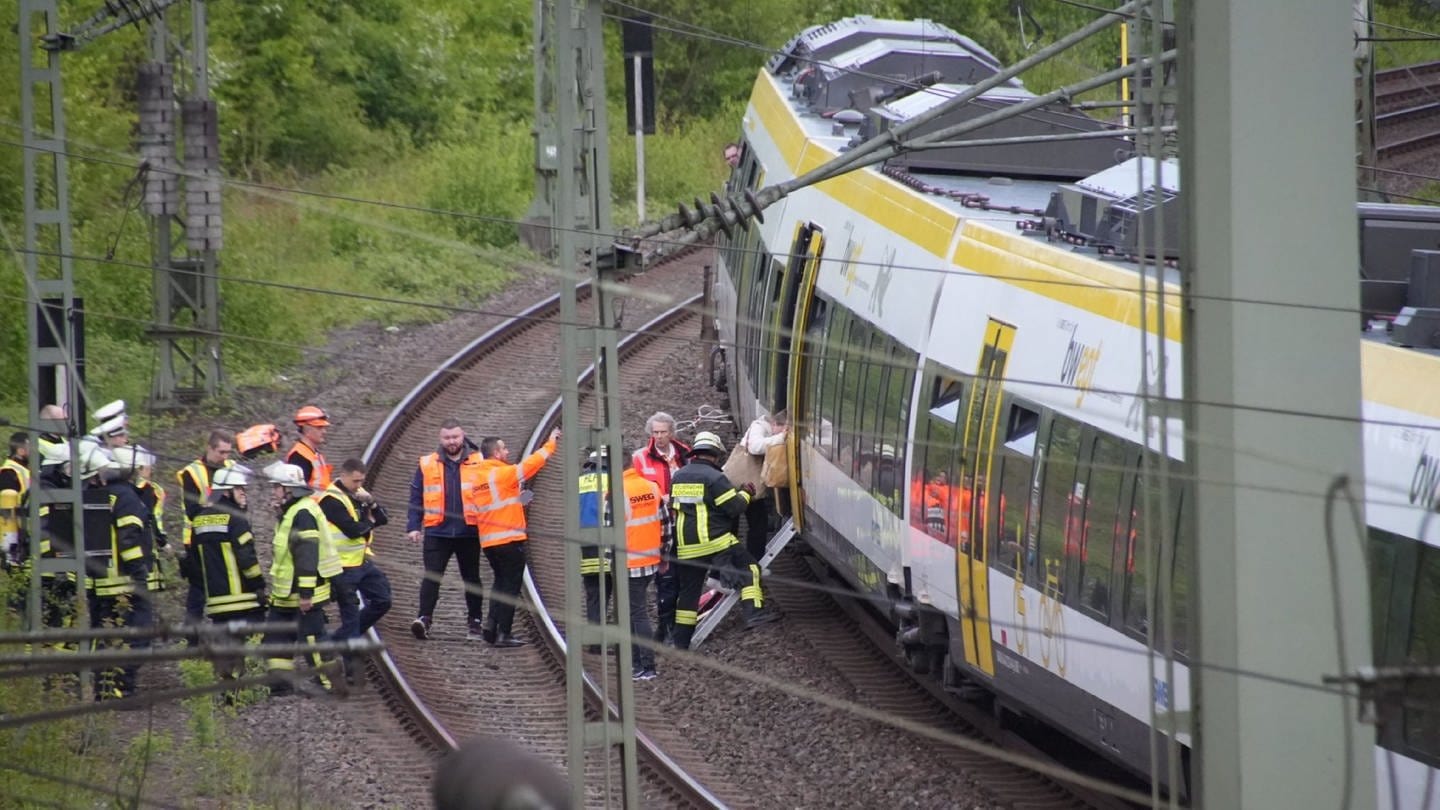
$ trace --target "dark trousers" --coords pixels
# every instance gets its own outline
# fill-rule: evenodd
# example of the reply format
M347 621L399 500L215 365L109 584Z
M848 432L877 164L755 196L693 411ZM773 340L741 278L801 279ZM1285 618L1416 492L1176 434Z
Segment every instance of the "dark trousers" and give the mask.
M650 640L652 632L647 599L650 582L655 576L649 574L641 576L628 576L628 592L630 604L630 629L632 641L632 668L637 671L655 668L654 650L641 644Z
M718 553L698 558L677 561L671 570L676 570L678 585L676 609L675 646L679 649L689 649L691 638L698 620L698 607L708 570L714 567L716 576L730 586L738 589L747 614L762 607L759 567L744 545L735 544Z
M337 641L362 636L390 610L392 602L390 583L384 574L368 557L360 565L346 568L331 584L336 600L340 623L332 637Z
M764 555L770 535L770 517L773 511L774 504L770 496L752 500L747 507L745 517L747 527L745 545L752 558L758 562Z
M420 586L419 616L432 617L439 597L440 583L452 554L456 559L461 577L466 586L465 593L467 616L470 622L479 622L483 614L483 604L482 585L479 572L480 547L477 534L458 538L427 535L423 539L423 559L426 575Z
M116 596L97 596L93 591L88 594L91 628L113 627L148 628L154 624L153 603L144 585L141 581L135 585L135 592ZM127 697L135 693L137 685L138 665L132 664L114 667L96 673L96 695L103 698ZM150 647L150 639L132 639L125 642L111 641L108 646L112 648L144 649Z
M204 609L206 601L206 592L203 586L191 582L188 586L186 601L186 621L193 623L202 621L205 616Z
M494 572L492 591L492 606L488 626L500 633L511 633L513 618L523 580L523 575L526 563L525 541L484 548L484 553ZM501 594L498 599L493 594Z
M604 584L605 602L607 606L613 597L614 581L613 574L608 573L602 574L582 574L582 579L585 595L586 619L591 624L599 624L601 620L601 613L600 584L603 578ZM606 622L609 619L607 609Z
M291 624L292 629L276 632L266 632L261 644L316 643L326 639L326 618L323 605L315 605L307 612L301 613L298 607L281 607L271 605L267 617L267 622ZM277 655L267 659L267 669L272 673L295 672L294 656ZM318 652L302 656L311 670L318 670L326 661ZM330 678L316 671L316 681L327 690L331 687Z
M655 575L657 615L656 641L663 642L673 634L675 626L675 614L678 595L678 579L676 575L676 562L671 562L666 570Z
M260 623L266 620L266 607L257 607L250 610L213 616L210 619L213 624L226 624L230 622ZM213 661L213 667L216 673L220 678L229 680L237 678L244 674L244 657L226 658L217 656ZM246 639L236 638L232 640L238 644Z
M638 643L638 639L648 642L653 638L647 601L649 585L655 575L648 575L627 577L630 612L629 628L632 640L632 668L636 671L654 668L655 659L653 650ZM593 624L599 624L601 615L600 582L603 575L605 583L606 606L613 597L614 578L612 574L588 574L582 576L585 587L587 620ZM606 621L610 620L606 610Z

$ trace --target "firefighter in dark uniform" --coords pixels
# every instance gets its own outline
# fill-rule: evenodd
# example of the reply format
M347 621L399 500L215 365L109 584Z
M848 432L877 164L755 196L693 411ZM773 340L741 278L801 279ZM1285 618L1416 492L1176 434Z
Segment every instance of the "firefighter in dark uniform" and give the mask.
M608 480L608 454L591 452L583 466L578 480L579 492L579 525L583 528L595 528L610 524ZM584 590L587 622L598 625L602 620L601 582L604 581L604 592L608 598L613 592L612 555L608 550L603 551L597 544L581 545L581 561L580 568ZM589 645L588 652L599 653L598 645Z
M204 613L214 624L232 621L261 622L265 617L265 582L258 559L251 525L246 516L251 472L240 465L218 469L211 480L208 504L197 513L191 522L192 532L191 552L194 556L194 568L205 594ZM243 661L216 661L216 669L224 679L239 676Z
M263 471L273 484L278 522L275 532L270 573L271 593L267 622L293 624L294 630L266 633L263 644L316 643L326 639L325 605L331 598L330 580L340 575L342 568L323 513L315 500L300 468L292 464L275 462ZM272 674L295 672L294 656L267 658L267 667ZM288 681L271 686L272 695L292 694L294 688ZM317 652L305 656L308 665L317 670L326 663ZM331 681L324 673L316 671L315 680L325 691L331 689Z
M74 558L73 513L69 505L42 503L40 507L40 558L52 559L57 557ZM73 626L76 581L74 573L57 574L47 572L42 575L42 623L47 629ZM60 442L41 442L42 464L39 482L40 489L66 490L72 485L69 466L70 445L62 439ZM100 491L94 490L91 498L104 498Z
M191 542L191 521L208 503L211 481L219 470L232 464L230 457L233 449L235 438L231 432L216 429L210 432L204 453L179 471L176 475L184 510L182 530L183 556L180 566L181 572L191 582L186 599L186 621L198 621L204 616L204 593L193 565L195 561L189 554Z
M780 618L776 612L764 607L758 566L736 534L739 518L745 514L751 496L749 484L737 490L721 470L726 451L718 436L707 431L697 434L691 448L691 461L673 475L670 505L676 516L675 528L678 593L676 612L675 647L688 650L698 619L698 605L708 569L713 567L721 577L737 583L748 629Z
M152 478L154 469L155 455L142 447L136 447L134 463L136 470L134 482L137 492L147 509L147 528L152 536L156 552L168 547L168 536L165 531L163 516L166 498L166 493L162 486ZM160 556L156 553L152 558L152 566L147 585L151 593L167 589L166 579L160 563Z
M31 481L29 463L29 438L27 433L17 432L11 435L9 442L9 454L0 464L0 567L18 564L25 555L26 544L24 540L24 517Z
M134 449L127 446L113 448L108 454L100 446L88 445L82 466L84 475L89 475L89 486L102 488L109 500L108 555L97 557L87 572L87 581L91 624L93 628L112 627L146 628L153 624L153 608L147 586L153 543L147 527L147 510L134 485ZM136 691L138 666L130 664L99 672L96 680L97 696L102 699L128 697ZM121 645L133 648L149 648L149 639L134 639ZM87 549L93 548L90 536L92 521L86 521Z

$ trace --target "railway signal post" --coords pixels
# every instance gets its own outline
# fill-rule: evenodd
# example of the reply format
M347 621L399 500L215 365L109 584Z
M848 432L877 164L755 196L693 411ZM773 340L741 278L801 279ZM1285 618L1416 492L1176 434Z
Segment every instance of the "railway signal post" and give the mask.
M1374 728L1359 722L1356 702L1322 686L1324 676L1350 673L1370 662L1369 602L1362 540L1350 504L1363 500L1354 201L1353 33L1351 0L1325 0L1296 14L1245 0L1178 4L1181 9L1185 205L1190 217L1185 272L1190 298L1184 328L1187 458L1195 475L1195 543L1177 553L1192 556L1196 572L1191 621L1198 623L1194 688L1197 797L1206 808L1375 807Z
M630 656L628 589L615 587L616 623L621 632L616 656L601 658L616 667L618 713L603 712L597 721L585 716L583 648L611 640L602 600L601 626L587 627L580 571L580 542L592 542L612 551L618 573L624 575L625 554L623 488L619 478L621 449L618 357L613 282L594 259L599 245L609 239L609 168L605 153L608 128L605 113L601 3L597 0L558 0L537 9L537 24L548 26L551 51L544 73L537 61L537 107L543 75L554 76L554 84L542 90L553 100L556 168L550 214L552 239L558 247L562 323L561 364L562 417L566 438L560 451L565 497L565 524L568 768L573 806L587 805L587 749L602 749L606 806L640 807L640 793L635 733L633 685L628 672ZM581 530L579 516L579 448L610 448L610 512L614 525ZM594 358L594 419L582 419L577 381L581 357ZM589 270L597 327L582 327L579 321L577 282ZM609 691L610 672L601 672L601 691ZM618 765L619 784L615 783L612 762ZM587 250L591 261L581 262L581 250Z

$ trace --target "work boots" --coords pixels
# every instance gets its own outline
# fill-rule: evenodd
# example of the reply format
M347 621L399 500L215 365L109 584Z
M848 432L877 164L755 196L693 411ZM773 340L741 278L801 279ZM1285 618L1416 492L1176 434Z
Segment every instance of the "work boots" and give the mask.
M743 607L745 626L747 630L752 629L781 619L781 614L773 608L757 608L748 602L743 602Z

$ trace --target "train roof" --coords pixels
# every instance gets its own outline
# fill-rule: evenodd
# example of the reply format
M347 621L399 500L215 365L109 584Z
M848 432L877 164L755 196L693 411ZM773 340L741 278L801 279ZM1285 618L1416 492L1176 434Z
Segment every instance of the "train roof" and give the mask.
M1133 241L1136 223L1165 222L1165 281L1178 286L1181 169L1178 161L1136 156L1133 142L1119 138L908 152L871 171L922 196L953 217L1026 232L1034 239L1067 242L1074 253L1091 256L1109 267L1139 273L1141 247ZM812 168L891 126L912 119L972 85L927 73L938 53L964 49L983 62L994 58L980 45L928 20L896 21L859 16L808 29L786 46L758 77L754 99L762 116L773 119L782 104L790 132L773 133L784 152L793 152L795 173ZM1361 241L1361 312L1357 312L1367 367L1383 366L1389 383L1366 371L1366 400L1374 390L1383 403L1440 419L1440 249L1440 207L1360 202L1356 209ZM905 75L905 62L885 61L886 74L870 74L876 89L870 94L846 90L853 112L837 117L833 95L796 79L821 56L834 74L854 75L889 55L912 52L918 55ZM1010 119L1010 127L985 127L963 136L974 139L1106 129L1109 125L1061 104ZM935 126L952 124L1034 97L1019 81L990 90ZM947 45L925 53L926 40ZM1422 378L1434 384L1404 385Z

